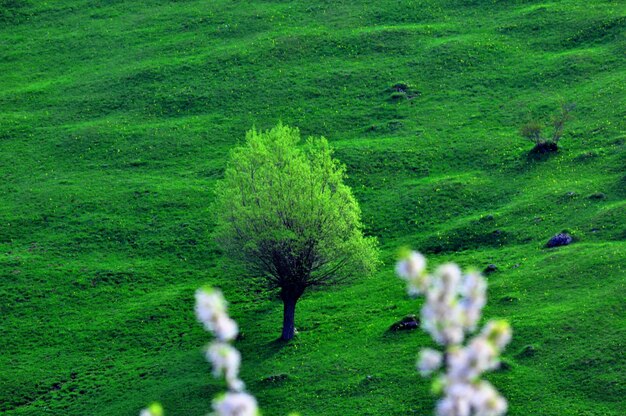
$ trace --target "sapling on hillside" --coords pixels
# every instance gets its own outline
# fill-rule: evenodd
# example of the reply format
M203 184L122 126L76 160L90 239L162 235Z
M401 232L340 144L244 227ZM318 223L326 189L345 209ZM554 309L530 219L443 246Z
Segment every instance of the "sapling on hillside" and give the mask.
M551 136L543 136L543 124L536 120L532 120L524 124L520 130L520 135L534 143L535 147L530 151L533 153L544 153L556 151L558 150L558 144L563 135L565 123L571 119L571 113L575 108L574 102L562 105L559 113L553 117L551 122L553 130Z
M417 367L422 376L431 376L437 373L433 385L435 391L443 394L443 398L437 403L436 412L437 416L499 416L507 412L507 402L489 382L480 379L481 373L497 368L499 364L499 354L511 339L511 330L507 321L490 321L472 338L464 345L465 337L476 330L482 309L486 302L486 280L478 273L473 271L462 273L459 267L453 263L442 265L432 275L426 272L426 259L420 253L412 251L406 254L396 267L397 274L407 282L407 289L410 295L424 295L426 300L421 311L422 328L431 335L435 342L443 347L443 353L434 349L424 348L420 351Z

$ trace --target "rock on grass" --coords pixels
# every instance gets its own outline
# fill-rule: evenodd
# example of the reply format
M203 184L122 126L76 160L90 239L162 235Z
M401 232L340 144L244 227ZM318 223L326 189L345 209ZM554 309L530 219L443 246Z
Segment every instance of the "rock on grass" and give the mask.
M546 244L546 248L551 248L555 247L568 245L572 243L573 239L570 234L566 233L559 233L551 238Z

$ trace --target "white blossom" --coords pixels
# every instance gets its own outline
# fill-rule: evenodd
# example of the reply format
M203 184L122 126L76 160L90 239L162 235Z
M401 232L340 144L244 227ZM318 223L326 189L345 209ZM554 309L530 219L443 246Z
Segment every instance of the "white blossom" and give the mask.
M230 389L236 391L243 390L244 384L238 377L241 361L241 356L240 352L229 344L221 342L213 342L207 350L206 355L207 360L213 364L213 374L216 378L219 377L224 376Z
M474 393L472 397L472 406L476 411L476 416L497 416L503 414L507 411L507 403L504 399L491 384L485 381L481 381L475 386Z
M419 371L422 376L427 376L438 370L441 366L442 360L442 354L438 351L431 349L425 348L420 351L418 360L417 367Z
M428 281L428 275L424 273L426 265L426 260L424 256L417 252L411 251L405 258L396 264L396 271L399 276L407 282L407 289L411 295L416 296L424 292Z
M223 315L218 315L213 323L215 334L217 338L223 341L227 341L234 340L238 334L238 326L236 322L225 314Z
M480 318L482 309L486 303L486 281L479 273L469 273L464 275L460 289L460 293L463 297L460 301L465 314L465 327L468 331L472 331L476 329L476 324Z
M448 369L447 373L450 379L454 382L469 382L475 380L485 371L493 369L497 366L498 362L497 357L497 352L493 345L481 338L474 338L467 347L460 347L449 349L447 357Z
M258 416L258 406L255 398L249 394L240 392L234 393L230 392L213 401L213 408L216 414L220 416Z
M448 349L446 357L447 370L446 374L447 378L446 377L447 384L451 384L455 382L465 381L475 377L472 374L475 370L471 368L470 363L468 350L461 347L457 347Z
M216 289L198 289L195 295L196 301L196 305L195 309L197 318L205 327L209 331L215 334L217 338L223 341L229 341L234 339L238 333L238 328L236 322L229 318L227 314L227 303L224 298L222 292Z
M411 251L405 258L397 263L396 267L396 271L399 276L406 280L408 280L422 273L425 269L426 265L426 261L425 257L421 254L415 251Z
M422 328L431 334L435 341L441 345L458 344L462 342L464 338L464 328L465 316L461 305L456 297L456 291L450 293L450 286L446 285L439 276L435 276L431 281L426 293L426 301L421 311L422 319Z
M456 416L455 407L455 402L450 398L446 397L438 402L436 408L436 416Z
M196 313L200 322L204 323L212 321L214 315L218 315L226 313L226 302L221 291L212 288L206 289L201 288L197 290L195 295L196 301Z
M440 280L443 285L443 292L448 296L454 296L458 293L459 287L459 283L461 279L461 270L456 264L452 263L448 263L438 267L435 274Z
M447 397L439 401L436 408L436 416L470 416L471 409L469 400L465 397L460 396L458 397Z
M475 368L479 374L486 371L496 369L499 363L498 356L499 353L494 346L482 337L475 337L466 348L468 351L471 362L471 366Z
M487 340L492 343L500 350L504 349L505 347L510 341L512 337L512 332L509 324L505 321L499 320L501 321L489 321L482 330L481 335Z

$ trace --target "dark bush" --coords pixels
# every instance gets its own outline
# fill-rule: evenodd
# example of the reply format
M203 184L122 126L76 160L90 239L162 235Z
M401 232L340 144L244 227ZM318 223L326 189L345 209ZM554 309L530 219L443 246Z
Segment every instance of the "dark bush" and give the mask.
M535 145L531 152L535 154L554 152L558 151L558 144L563 135L565 123L572 118L570 114L575 107L574 103L562 104L560 113L556 115L552 118L551 125L553 129L551 136L544 136L543 132L544 128L543 124L537 120L532 120L524 124L520 129L520 135L534 143Z

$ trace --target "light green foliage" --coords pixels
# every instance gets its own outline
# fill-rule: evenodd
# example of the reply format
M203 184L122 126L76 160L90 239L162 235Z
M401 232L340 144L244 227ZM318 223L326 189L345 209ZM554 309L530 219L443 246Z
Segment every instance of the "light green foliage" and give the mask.
M332 157L332 150L325 138L309 138L301 147L299 130L280 124L266 132L247 131L245 144L234 149L223 180L218 183L214 208L218 218L215 235L221 247L231 258L239 260L253 273L266 278L272 287L299 285L303 287L318 285L357 274L368 274L374 270L377 262L376 239L363 237L359 206L349 187L344 184L345 167Z

